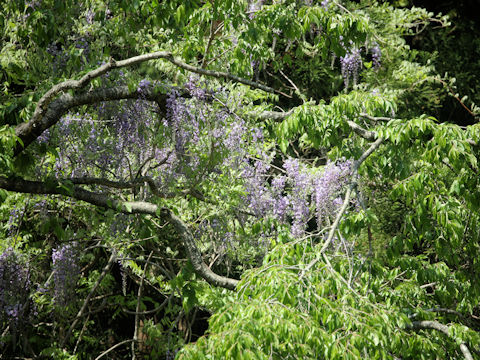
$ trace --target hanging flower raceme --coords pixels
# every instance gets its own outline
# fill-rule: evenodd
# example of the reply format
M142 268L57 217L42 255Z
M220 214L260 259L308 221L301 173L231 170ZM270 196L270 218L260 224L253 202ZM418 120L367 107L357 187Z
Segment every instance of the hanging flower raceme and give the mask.
M25 321L30 309L30 301L29 297L31 284L30 275L28 268L17 253L11 248L7 248L0 256L0 325L3 329L6 324L16 328Z

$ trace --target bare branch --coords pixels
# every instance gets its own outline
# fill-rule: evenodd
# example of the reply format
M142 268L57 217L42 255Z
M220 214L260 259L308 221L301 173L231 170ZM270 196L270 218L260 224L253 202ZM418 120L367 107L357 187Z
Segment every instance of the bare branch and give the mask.
M395 119L392 118L386 117L374 117L366 113L360 113L360 116L368 119L372 121L382 121L387 122Z
M352 130L358 135L369 141L373 141L377 138L377 134L373 131L369 131L363 128L359 125L352 121L348 120L347 123Z
M135 341L132 339L129 339L125 340L116 344L105 351L95 358L95 360L99 360L100 359L118 347L124 344L131 343L129 342Z
M333 239L336 230L344 213L346 210L350 201L351 194L357 184L355 177L347 190L343 204L336 216L335 220L330 229L328 236L321 249L317 257L308 264L303 273L307 272L320 260L320 256L324 253L330 244ZM383 138L378 138L361 156L359 159L354 162L352 169L352 173L354 178L361 164L380 146L383 141Z
M194 270L208 282L214 285L234 290L239 281L237 280L217 275L204 263L199 250L196 245L192 234L184 222L169 210L164 208L160 212L162 218L172 224L177 232L184 241L184 245L187 251L188 256L193 266Z
M140 323L140 307L143 289L143 285L145 280L145 277L150 260L153 254L153 251L151 251L147 259L141 279L138 290L137 297L137 301L135 314L134 327L134 331L133 340L131 345L132 355L132 360L135 360L136 356L135 351L135 343L138 342L138 330Z
M429 329L433 329L439 331L443 333L449 337L453 337L449 331L449 327L437 321L416 321L406 328L417 330ZM473 357L467 346L464 342L460 342L460 348L466 360L473 360ZM452 339L455 340L457 339Z
M198 275L214 286L218 286L233 290L237 286L238 280L233 279L221 276L215 273L204 263L201 253L197 247L195 241L191 232L183 221L166 208L160 208L156 205L148 202L138 201L130 202L118 200L105 195L89 191L68 182L53 180L48 183L44 182L24 180L18 177L6 177L0 176L0 188L10 191L23 193L42 194L61 195L71 197L97 206L111 209L128 214L132 213L141 214L148 214L156 217L160 217L163 221L168 222L174 226L187 252L188 257L192 264L194 269Z
M24 145L18 144L13 152L15 156L30 144L47 129L56 124L61 118L65 114L71 109L79 106L93 104L107 101L142 98L150 101L154 101L159 104L160 108L164 108L166 103L166 95L153 88L144 89L140 94L136 89L131 90L126 86L119 86L117 87L96 89L80 94L74 95L67 93L62 95L50 103L43 113L43 116L39 117L33 116L31 120L26 123L19 124L16 128L16 136L20 138Z
M58 84L54 85L51 89L46 92L38 102L31 121L37 121L44 113L51 102L59 93L73 89L80 89L86 86L92 80L105 74L112 69L135 65L136 64L154 59L164 58L168 58L172 56L170 52L155 52L157 53L146 54L119 61L118 62L112 59L107 63L94 70L90 71L78 80L68 80Z
M170 56L167 60L173 64L185 70L202 75L217 78L221 78L244 84L250 86L250 87L259 89L269 93L282 95L287 96L279 91L267 86L254 81L249 80L229 73L219 71L203 69L199 67L192 66Z
M81 318L87 307L88 303L101 282L108 272L113 264L116 258L114 254L112 254L109 259L107 264L102 271L102 272L96 282L87 296L84 301L83 304L76 317L69 328L65 336L61 342L61 348L63 348L80 318Z
M117 181L109 180L104 178L86 177L80 177L65 179L65 182L71 181L74 185L100 185L118 189L126 189L141 187L144 183L148 184L153 194L158 197L163 198L173 198L178 194L172 193L162 193L159 191L157 186L152 178L148 176L143 176L130 181Z

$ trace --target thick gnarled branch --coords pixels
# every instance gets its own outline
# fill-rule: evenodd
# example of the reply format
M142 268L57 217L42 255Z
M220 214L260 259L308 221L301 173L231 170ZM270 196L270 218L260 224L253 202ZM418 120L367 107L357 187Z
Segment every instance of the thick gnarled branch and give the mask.
M22 193L40 194L61 195L71 197L97 206L111 209L125 213L148 214L160 218L164 221L172 224L180 238L194 269L198 275L214 286L218 286L233 290L237 286L238 280L233 279L222 276L215 273L204 263L201 253L197 247L193 236L187 225L167 208L160 208L156 205L148 202L138 201L129 202L111 198L106 195L88 191L69 182L62 182L54 180L49 183L45 182L25 180L18 177L6 177L0 176L0 189Z
M103 75L113 69L135 65L144 62L156 59L164 59L178 67L191 72L215 78L221 78L239 83L271 93L283 95L282 93L272 88L254 81L247 79L225 72L205 69L187 64L176 58L169 52L162 51L153 53L136 56L131 58L119 61L111 60L107 63L87 73L80 80L67 80L54 86L44 94L38 102L33 115L29 122L18 125L16 129L16 134L24 144L22 147L19 143L14 152L15 156L31 143L45 130L56 123L60 118L64 114L72 107L104 101L116 100L128 98L144 97L150 100L156 100L157 94L151 92L146 94L142 90L141 94L136 91L128 91L127 87L123 88L118 92L119 88L94 90L75 96L64 92L71 90L75 90L82 89L94 79ZM59 94L63 94L58 99L54 100ZM99 95L98 98L91 95Z
M415 321L406 328L408 329L418 330L431 329L436 330L441 332L448 336L448 337L452 337L448 326L441 323L437 321ZM459 346L466 360L473 360L473 356L465 343L461 342ZM457 339L452 339L455 340Z
M79 106L94 104L106 101L112 101L126 99L135 99L140 98L158 103L160 108L163 109L166 103L166 95L153 88L142 89L141 93L135 89L131 90L126 86L118 86L118 87L94 89L81 94L74 95L67 93L60 96L49 104L42 117L39 118L33 117L29 122L18 125L15 130L17 135L23 143L23 146L18 144L14 151L14 155L18 155L22 151L47 129L56 124L69 110Z

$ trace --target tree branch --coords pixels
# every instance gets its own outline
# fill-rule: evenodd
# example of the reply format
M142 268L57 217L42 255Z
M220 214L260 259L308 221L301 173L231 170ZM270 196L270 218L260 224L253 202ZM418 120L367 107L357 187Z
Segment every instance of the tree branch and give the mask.
M124 344L125 344L135 341L132 339L129 339L125 340L116 344L100 354L100 355L95 358L95 360L99 360L100 359L116 348Z
M84 87L92 80L105 74L112 69L135 65L136 64L154 59L172 57L171 53L167 52L158 52L154 53L137 56L117 62L113 58L107 63L94 70L90 71L78 80L68 80L55 85L42 96L37 105L33 115L32 120L35 121L41 117L46 110L51 101L60 93L72 89L79 89Z
M138 341L138 331L140 324L140 308L144 282L150 260L153 254L153 251L151 251L147 259L141 279L138 290L137 297L137 301L135 315L134 326L134 330L133 341L131 345L132 356L132 360L135 360L136 356L135 351L135 345Z
M19 143L14 152L15 156L19 153L32 142L45 130L57 122L60 117L69 109L75 106L94 103L102 101L115 100L126 98L140 97L140 93L136 91L132 91L120 97L116 96L110 90L119 88L93 90L84 94L74 96L66 93L64 91L81 89L91 82L92 80L105 74L109 71L113 69L130 66L155 59L164 59L178 67L191 72L211 77L227 79L236 82L271 93L283 95L281 92L262 84L225 72L209 70L187 64L176 58L169 52L162 51L153 53L141 55L119 61L111 60L107 63L94 70L90 71L78 80L68 80L55 85L42 96L38 102L33 115L29 122L18 125L16 129L16 134L24 143L23 148ZM83 103L79 98L83 97L87 94L102 92L111 96L90 97L88 102ZM61 93L63 94L57 101L53 100ZM125 87L124 91L129 89ZM142 92L142 96L146 95Z
M139 187L146 183L147 183L151 190L154 195L160 198L173 198L178 194L172 193L162 193L159 191L157 186L152 178L148 176L143 176L130 181L117 181L109 180L104 178L86 177L81 177L71 178L65 179L66 182L70 181L76 185L100 185L112 188L121 189L127 189Z
M160 208L156 205L148 202L139 201L129 202L111 198L103 194L91 192L77 186L72 186L71 183L54 180L48 183L44 182L24 180L18 177L7 177L0 176L0 188L10 191L23 193L42 194L61 195L71 197L97 206L111 209L128 214L134 213L139 214L148 214L156 217L160 217L163 221L171 223L177 232L187 252L188 257L198 275L214 286L218 286L233 290L237 286L238 280L233 279L222 276L215 273L204 263L201 253L197 247L193 236L191 232L183 221L166 208Z
M112 254L109 259L107 264L102 271L102 272L91 290L85 299L82 306L77 315L75 319L69 328L64 338L62 339L60 348L64 348L63 347L68 340L68 339L80 318L81 318L87 307L88 303L99 285L108 272L116 258L114 254Z
M443 333L449 337L453 338L449 331L449 327L436 321L416 321L407 327L407 329L419 330L428 329L433 329L439 331ZM466 360L473 360L473 357L467 346L464 342L460 342L460 348ZM455 340L457 339L452 339Z
M320 250L319 255L315 259L310 262L302 273L303 274L309 271L319 260L330 244L333 239L336 230L344 213L346 210L350 201L351 194L357 184L356 178L354 179L347 190L344 201L331 227L327 238ZM356 174L361 164L380 146L383 141L383 138L378 138L361 156L359 159L354 162L352 169L352 176L356 176Z
M386 117L374 117L366 113L360 113L360 116L368 119L372 121L382 121L387 122L395 119L392 118Z
M65 114L71 109L80 106L93 104L105 101L110 101L126 99L143 99L157 102L161 108L165 108L167 96L153 88L143 89L141 93L135 89L131 90L126 86L118 86L118 87L94 89L83 93L74 95L67 93L62 95L50 103L43 113L43 116L39 117L33 116L31 120L26 123L19 124L16 128L16 136L20 138L24 145L17 144L13 154L16 156L22 151L46 130L57 123L61 118Z

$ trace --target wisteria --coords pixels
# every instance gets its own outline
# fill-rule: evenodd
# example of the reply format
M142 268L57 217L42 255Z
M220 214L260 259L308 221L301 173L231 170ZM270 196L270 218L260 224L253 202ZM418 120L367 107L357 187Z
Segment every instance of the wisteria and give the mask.
M245 186L247 194L244 200L248 207L257 217L262 218L270 216L280 221L291 225L291 232L294 237L300 237L305 232L309 218L316 212L317 222L319 229L327 225L343 202L341 198L342 192L350 179L352 162L348 160L327 163L322 172L309 170L296 159L289 158L285 160L283 166L286 175L277 175L272 178L270 186L267 179L272 176L269 171L270 165L258 159L253 165L248 161L244 168Z
M248 9L248 15L250 19L254 19L255 17L255 13L259 11L262 7L263 3L263 0L254 0L250 2Z
M7 248L0 256L0 323L2 326L9 324L15 328L19 326L25 320L29 313L30 303L29 295L31 286L30 275L28 268L17 253L11 248Z
M314 191L312 195L317 211L317 222L319 227L327 225L329 219L337 210L342 201L340 197L341 191L346 185L351 174L351 169L352 163L349 159L345 161L336 163L328 162L323 171L322 175L314 179Z
M308 195L310 191L312 179L310 175L306 170L302 168L298 159L287 159L284 163L283 167L285 168L289 181L292 187L289 202L291 208L293 220L291 230L293 237L299 237L304 233L305 227L310 213L308 201Z
M372 56L372 60L374 68L376 69L380 68L381 64L381 50L378 44L375 43L375 45L371 50Z
M88 25L89 24L93 24L95 15L94 11L92 9L88 9L88 10L85 15L85 19Z
M76 244L74 243L60 246L52 251L54 290L54 295L55 303L60 306L65 306L68 304L75 292L75 288L79 273L78 253L76 249Z
M341 66L341 73L344 80L345 88L349 88L350 80L353 80L353 85L357 85L359 72L362 66L361 54L361 50L357 48L352 48L351 50L347 51L346 55L340 58Z
M21 212L15 205L10 212L10 214L8 222L8 235L10 236L14 236L17 231L19 225L19 221L21 216Z

